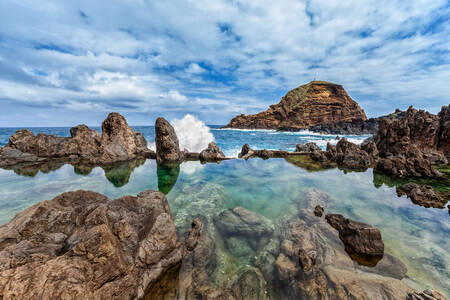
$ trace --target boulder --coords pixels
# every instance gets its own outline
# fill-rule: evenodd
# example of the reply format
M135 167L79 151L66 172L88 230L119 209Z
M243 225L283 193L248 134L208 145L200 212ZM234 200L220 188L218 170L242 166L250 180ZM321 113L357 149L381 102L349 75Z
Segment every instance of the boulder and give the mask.
M223 153L220 149L216 144L215 142L210 142L205 150L201 151L199 157L201 161L215 161L227 159Z
M148 151L147 142L141 133L135 132L127 123L124 117L118 113L113 113L109 114L102 124L101 149L102 154L101 159L102 162L121 161L132 159L139 155L145 156Z
M312 142L309 142L305 144L297 144L296 147L296 152L310 152L319 151L321 150L319 146Z
M428 289L421 292L416 291L414 292L408 293L406 300L447 300L447 298L445 296L438 292L433 290Z
M165 162L174 163L178 163L183 161L183 152L180 151L178 138L173 127L172 127L168 121L161 117L156 119L155 126L155 131L156 157L158 163L167 163Z
M366 151L362 150L359 146L348 141L342 137L336 145L336 152L330 153L332 160L336 161L338 165L346 168L353 169L360 169L367 168L373 165L374 161L373 157L369 155Z
M384 244L382 240L381 233L378 229L370 225L361 222L357 222L346 218L339 214L327 214L325 217L328 223L339 232L339 236L347 248L358 255L372 257L382 257L384 253Z
M79 155L86 159L91 159L100 156L102 139L98 131L89 128L85 125L78 125L70 129L71 138L66 141L63 145L60 154L62 156Z
M180 262L187 250L177 240L175 227L167 200L162 193L150 190L139 193L136 197L126 196L113 200L97 193L82 190L60 194L52 200L41 202L23 211L7 224L0 226L0 299L130 299L143 298L150 286L167 270ZM194 246L195 235L190 237L189 248Z
M396 188L398 196L405 195L411 199L413 203L426 207L444 208L448 200L444 197L440 196L438 193L433 190L432 186L428 185L419 185L415 183L408 183Z

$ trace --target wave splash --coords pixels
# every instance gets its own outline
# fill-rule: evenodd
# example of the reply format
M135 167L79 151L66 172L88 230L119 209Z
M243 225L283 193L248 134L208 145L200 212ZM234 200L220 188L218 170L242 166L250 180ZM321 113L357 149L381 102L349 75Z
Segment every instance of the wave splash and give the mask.
M186 149L192 152L199 152L203 150L207 147L209 143L214 141L214 137L209 128L205 123L199 120L193 115L187 114L181 119L175 119L171 121L179 140L180 148L182 150Z

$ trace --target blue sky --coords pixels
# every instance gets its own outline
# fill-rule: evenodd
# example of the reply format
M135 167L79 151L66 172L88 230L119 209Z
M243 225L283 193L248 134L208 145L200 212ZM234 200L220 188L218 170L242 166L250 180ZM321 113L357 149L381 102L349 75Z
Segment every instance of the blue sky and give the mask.
M404 109L411 105L437 113L441 106L450 103L450 1L340 0L275 1L197 0L149 1L145 0L73 1L2 0L0 6L0 126L70 126L78 124L99 125L109 111L118 111L126 116L131 125L151 125L158 116L174 119L190 113L209 124L224 124L237 114L258 112L277 102L289 90L314 79L327 80L342 84L350 95L364 108L369 117L391 112L397 107Z

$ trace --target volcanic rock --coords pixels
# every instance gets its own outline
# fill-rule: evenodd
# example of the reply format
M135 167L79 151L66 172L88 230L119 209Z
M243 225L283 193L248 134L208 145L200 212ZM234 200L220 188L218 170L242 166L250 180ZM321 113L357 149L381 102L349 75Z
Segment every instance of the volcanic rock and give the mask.
M135 132L127 123L124 117L118 113L110 113L107 118L103 121L102 126L101 149L102 156L101 159L103 162L114 161L122 161L132 159L139 155L145 156L148 151L147 142L141 133Z
M208 145L207 149L201 151L199 157L201 161L214 161L227 159L223 153L220 149L216 144L215 142L210 142Z
M32 132L26 129L18 131L10 137L8 144L2 148L0 155L0 167L9 166L20 163L41 162L46 160L63 159L67 161L81 160L88 163L97 164L109 164L115 162L125 161L141 157L153 157L154 153L147 148L147 143L141 133L135 133L127 123L124 117L117 113L110 113L103 123L101 136L97 131L90 129L85 125L79 125L70 129L71 137L63 137L39 133L35 136Z
M447 300L447 298L445 296L438 292L433 290L428 289L421 292L412 292L407 294L406 300Z
M156 157L158 163L172 162L183 162L183 152L180 151L178 138L173 127L172 127L168 121L161 117L156 119L155 126L155 131Z
M305 144L297 144L296 147L296 152L310 152L319 151L321 150L319 146L318 146L313 142L309 142Z
M424 185L420 186L415 183L408 183L396 189L399 196L406 194L412 201L414 203L425 207L444 208L448 200L444 197L441 196L433 190L432 186L428 185Z
M450 105L446 106L443 106L441 110L438 115L440 122L440 127L438 135L438 150L441 150L448 157L450 157Z
M355 253L359 255L370 256L383 256L384 252L384 244L382 240L380 231L376 228L370 225L345 218L341 215L337 214L327 214L325 218L329 224L339 232L339 236L345 245Z
M324 208L322 206L318 205L316 205L314 209L314 215L318 217L322 217L322 216L324 212Z
M267 149L259 150L255 150L251 149L249 145L245 144L242 148L240 153L239 153L238 157L247 160L250 158L258 157L264 159L272 158L279 157L277 158L285 157L289 155L289 152L282 150L265 150Z
M166 270L180 262L185 252L184 248L177 242L176 231L167 200L162 193L148 190L140 193L136 197L126 196L113 200L94 192L80 190L61 194L52 200L41 202L23 211L7 224L0 227L0 299L131 299L142 298L148 289ZM193 236L189 243L190 247L195 244Z
M336 123L342 121L349 122L353 120L366 120L366 116L364 112L353 99L350 98L342 86L337 84L321 81L312 81L309 83L298 87L288 92L281 100L278 104L271 105L269 109L254 115L240 115L233 118L225 128L260 129L295 130L308 128L315 125Z

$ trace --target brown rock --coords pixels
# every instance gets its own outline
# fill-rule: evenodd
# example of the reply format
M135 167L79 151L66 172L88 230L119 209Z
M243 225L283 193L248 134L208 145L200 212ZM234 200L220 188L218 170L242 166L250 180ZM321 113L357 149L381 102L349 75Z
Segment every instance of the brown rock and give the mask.
M288 92L281 100L278 104L271 105L269 109L254 115L239 115L232 119L226 128L270 129L293 130L306 129L312 126L320 124L329 124L343 121L362 120L366 120L366 116L364 112L355 101L350 98L342 86L324 81L313 81Z
M322 216L324 212L324 208L322 206L318 205L317 205L314 210L314 215L318 217L322 217Z
M312 142L309 142L305 144L297 144L296 147L296 152L310 152L319 151L321 150L319 146Z
M447 300L447 298L445 296L438 292L433 290L428 289L421 292L412 292L407 295L406 300Z
M101 159L103 162L128 160L134 158L138 155L143 155L148 152L147 143L141 133L136 133L127 123L124 117L118 113L110 113L107 118L103 121L102 126L101 149L102 155Z
M77 191L62 194L52 200L39 203L18 214L12 221L0 227L0 298L5 299L129 299L142 298L147 290L159 277L164 271L180 262L184 251L177 242L175 227L167 200L161 192L147 191L139 193L137 197L127 196L112 201L97 193L86 191Z
M183 159L183 153L180 151L178 138L176 135L175 131L168 121L161 117L156 120L155 125L155 134L156 154L158 163L173 162L181 162Z
M62 156L79 155L86 158L93 157L97 157L100 155L101 147L101 137L99 133L95 130L90 129L85 125L79 125L70 129L71 137L67 142L63 144L60 154Z
M382 257L384 253L384 244L382 240L381 233L378 229L370 225L344 218L342 215L336 214L327 214L325 217L328 223L339 232L339 236L345 245L357 255Z
M437 193L433 190L432 186L428 185L424 185L420 186L415 183L408 183L400 187L397 187L397 194L400 196L405 194L411 199L413 203L426 207L444 208L448 200L444 197L442 197Z
M438 135L438 150L442 151L447 157L450 157L450 105L446 105L448 106L443 106L441 110L438 115L440 124L440 127Z
M210 144L209 142L207 149L204 150L200 152L199 159L202 161L215 161L227 159L223 153L220 149L216 144L215 142L211 142Z

